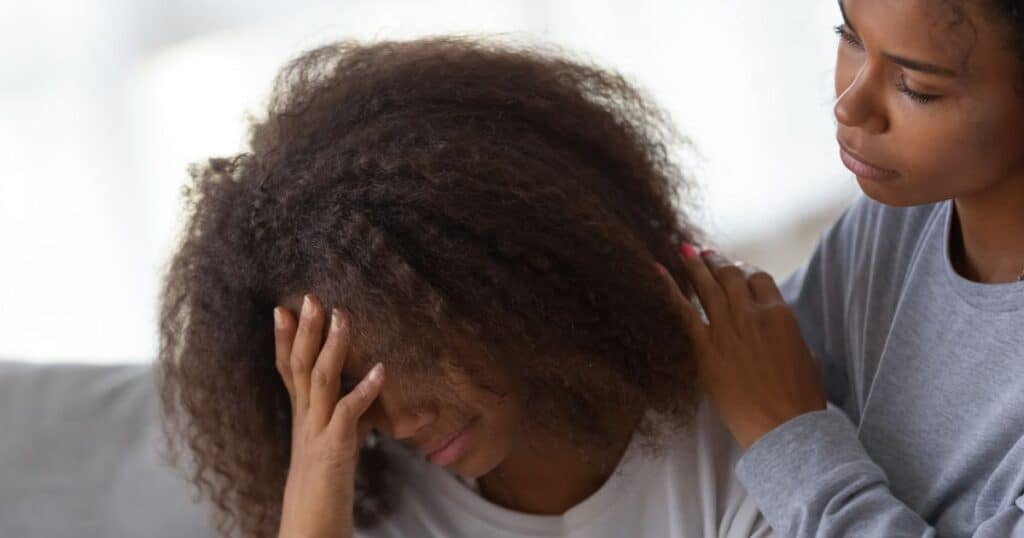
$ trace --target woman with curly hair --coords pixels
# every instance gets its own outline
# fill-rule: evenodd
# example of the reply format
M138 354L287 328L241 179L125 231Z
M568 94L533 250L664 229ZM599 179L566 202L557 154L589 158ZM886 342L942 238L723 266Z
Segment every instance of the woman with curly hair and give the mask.
M620 76L540 50L456 38L371 44L332 44L305 53L288 64L277 78L266 118L252 125L249 151L192 168L186 228L169 267L161 296L160 363L165 425L173 455L190 452L189 479L214 502L217 526L223 536L481 536L652 537L759 536L769 532L731 473L740 449L702 400L688 336L658 267L659 262L688 290L677 246L701 237L677 206L689 185L669 154L678 138L659 112Z

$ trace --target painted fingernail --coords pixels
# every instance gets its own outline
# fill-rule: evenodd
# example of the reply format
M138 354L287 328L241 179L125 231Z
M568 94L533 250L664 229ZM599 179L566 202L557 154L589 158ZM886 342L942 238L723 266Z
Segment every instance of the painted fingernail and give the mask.
M701 251L700 254L702 256L706 256L711 254L715 254L717 252L713 249L709 248Z
M275 325L278 329L282 329L284 326L284 322L283 317L278 307L273 308L273 314Z
M384 367L382 363L377 363L371 370L368 374L368 380L376 382L381 378L383 374Z
M312 301L310 295L306 294L303 299L302 312L303 317L312 317L313 313L313 306Z
M332 309L331 322L331 326L333 330L340 331L343 325L343 321L342 316L340 311L336 309Z
M680 250L683 255L685 259L690 259L696 256L697 252L693 245L687 243L683 243Z

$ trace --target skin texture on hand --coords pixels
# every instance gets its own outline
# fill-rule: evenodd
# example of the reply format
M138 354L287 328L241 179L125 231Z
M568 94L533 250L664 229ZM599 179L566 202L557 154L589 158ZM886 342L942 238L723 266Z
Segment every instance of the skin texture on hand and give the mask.
M274 310L276 366L288 391L293 412L292 447L283 503L279 538L350 538L353 534L354 477L359 447L367 432L359 420L378 395L383 384L383 365L377 364L351 392L341 397L341 372L348 354L348 317L338 310L332 312L327 339L321 348L324 320L324 310L313 296L305 296L298 324L287 309L279 307Z
M683 245L682 252L684 264L707 317L706 323L697 308L686 298L668 272L659 265L659 271L664 277L693 341L701 380L714 405L739 443L747 449L765 434L791 419L809 412L826 409L826 401L819 368L803 338L795 316L786 303L771 276L752 267L734 264L710 249L699 253L692 245Z

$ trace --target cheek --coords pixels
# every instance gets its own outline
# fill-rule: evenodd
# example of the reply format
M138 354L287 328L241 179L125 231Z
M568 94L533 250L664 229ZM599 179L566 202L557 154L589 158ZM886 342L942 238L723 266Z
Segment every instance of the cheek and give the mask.
M479 416L488 428L496 432L505 432L517 428L522 418L521 407L511 395L503 395L486 391L473 391L473 393L465 395L469 406L466 410Z
M493 456L499 456L508 452L517 439L522 437L524 426L524 418L521 405L511 397L497 398L491 395L487 395L476 401L475 409L480 421L480 429L483 433L481 446L485 451Z
M445 381L445 389L447 396L447 402L453 408L465 414L479 415L483 421L499 429L506 429L509 423L521 417L521 406L518 402L516 385L511 376L500 371L483 367L473 371L465 371L457 369L449 369Z
M903 180L886 188L891 199L882 201L902 206L935 202L958 197L981 189L1001 177L999 170L1005 170L1006 158L993 140L986 144L980 141L993 136L980 131L983 127L953 111L917 106L909 106L893 115L893 130L889 143L896 152Z
M958 182L986 181L987 171L1005 161L999 146L1001 136L994 130L991 122L964 108L936 107L908 105L903 113L906 117L899 138L908 158L906 163L927 179L948 185Z
M491 394L462 394L462 402L447 406L444 412L446 422L459 423L467 419L475 420L474 439L468 453L461 460L453 470L463 476L478 478L491 472L509 458L516 450L523 438L523 419L520 406L507 399L496 399Z
M966 191L977 191L994 185L1009 178L1018 178L1024 176L1024 153L1021 142L1024 138L1024 118L1021 114L1014 115L1011 109L1007 107L1004 114L984 120L977 120L972 126L971 139L953 151L960 151L960 161L949 166L960 166L962 187Z

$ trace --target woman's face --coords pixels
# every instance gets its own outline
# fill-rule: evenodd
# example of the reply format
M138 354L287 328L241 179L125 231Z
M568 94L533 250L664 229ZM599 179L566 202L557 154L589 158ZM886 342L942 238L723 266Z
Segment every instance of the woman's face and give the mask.
M445 368L444 374L423 379L393 368L387 371L383 388L379 396L363 417L368 426L422 454L436 464L463 476L477 478L497 468L524 439L522 428L522 407L506 377L488 372L489 387L485 389L459 369ZM368 373L374 364L350 350L343 368L342 379L343 392L349 390ZM290 296L278 303L294 313L301 311L302 296Z
M1006 181L1020 180L1024 172L1024 97L1019 88L1019 60L1002 22L988 17L985 2L964 2L956 0L839 0L845 19L842 27L835 74L837 134L844 163L856 174L859 184L868 196L887 205L906 206L972 196Z

